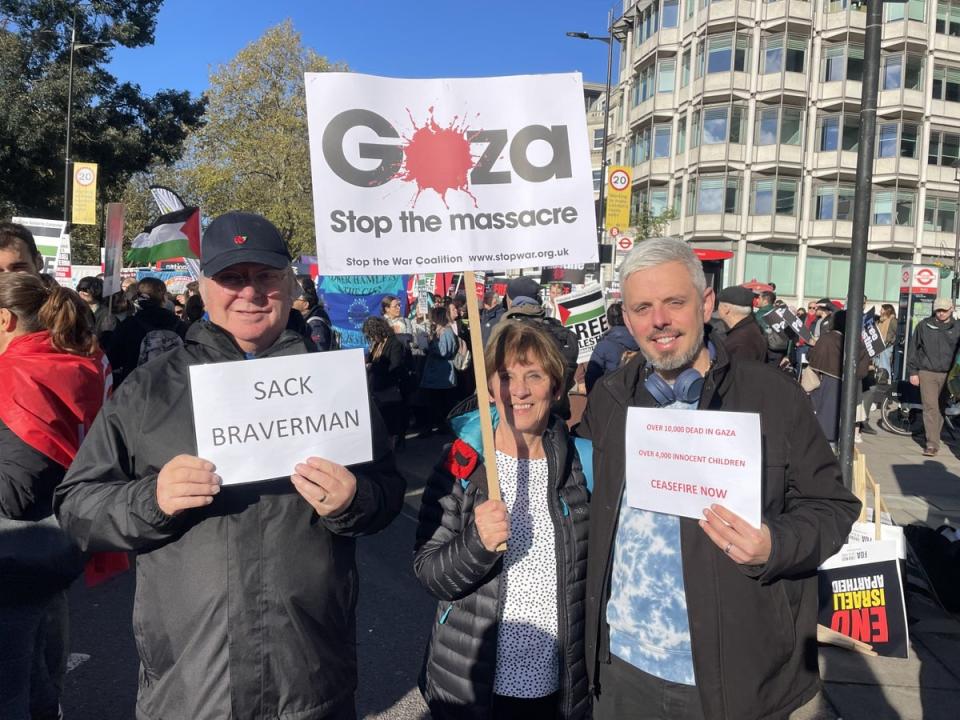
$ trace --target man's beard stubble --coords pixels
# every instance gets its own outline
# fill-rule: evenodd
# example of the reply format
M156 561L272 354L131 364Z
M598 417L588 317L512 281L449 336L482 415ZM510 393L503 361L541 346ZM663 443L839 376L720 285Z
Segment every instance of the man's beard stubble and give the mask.
M658 359L652 358L645 353L642 346L640 348L641 353L649 365L658 371L672 372L685 369L691 366L697 357L704 343L704 325L699 325L695 342L687 352L678 355L664 356Z

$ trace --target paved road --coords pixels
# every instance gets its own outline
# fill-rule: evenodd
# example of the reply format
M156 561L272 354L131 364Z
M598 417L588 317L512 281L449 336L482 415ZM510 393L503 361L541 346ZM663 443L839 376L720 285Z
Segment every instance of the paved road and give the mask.
M361 584L357 632L359 665L358 716L386 720L419 720L428 716L415 685L436 604L415 580L412 570L412 550L417 510L425 476L439 456L442 438L408 441L408 447L399 455L399 464L408 481L407 501L400 517L381 534L358 541ZM138 663L131 625L134 577L131 571L98 588L88 589L79 581L71 590L71 666L64 688L63 703L66 720L129 720L134 717Z

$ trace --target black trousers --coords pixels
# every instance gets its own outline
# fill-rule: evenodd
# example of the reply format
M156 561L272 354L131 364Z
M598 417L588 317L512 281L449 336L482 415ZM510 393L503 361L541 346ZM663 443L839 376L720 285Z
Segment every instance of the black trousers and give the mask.
M628 718L632 720L703 720L704 716L697 687L670 682L656 677L642 671L615 656L611 656L611 665L601 665L600 684L600 695L593 700L593 720L622 720Z
M537 698L517 698L499 695L494 695L493 699L491 717L495 720L556 720L559 714L558 704L559 700L559 691L548 696Z

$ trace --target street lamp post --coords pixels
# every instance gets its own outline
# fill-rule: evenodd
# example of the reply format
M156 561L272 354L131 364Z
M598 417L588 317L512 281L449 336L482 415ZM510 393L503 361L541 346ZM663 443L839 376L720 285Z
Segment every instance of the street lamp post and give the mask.
M612 20L612 9L608 14L607 36L592 36L585 32L566 32L567 37L579 39L600 41L606 43L608 47L607 67L604 106L604 119L602 136L601 159L601 181L598 200L597 217L598 242L602 242L605 232L605 209L606 187L607 180L606 175L608 160L607 155L612 72L613 48L613 39L611 34Z
M951 286L951 297L955 303L960 293L960 159L954 165L956 174L955 178L958 184L958 189L957 202L954 214L955 246L953 269L953 276Z

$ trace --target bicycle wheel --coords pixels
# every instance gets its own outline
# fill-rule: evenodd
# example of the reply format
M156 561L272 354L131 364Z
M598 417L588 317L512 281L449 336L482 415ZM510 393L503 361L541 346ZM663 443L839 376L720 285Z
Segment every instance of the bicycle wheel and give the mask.
M895 434L905 436L909 436L913 434L913 427L916 417L916 410L904 409L899 400L891 396L887 396L883 401L881 408L881 413L880 422L885 429Z

